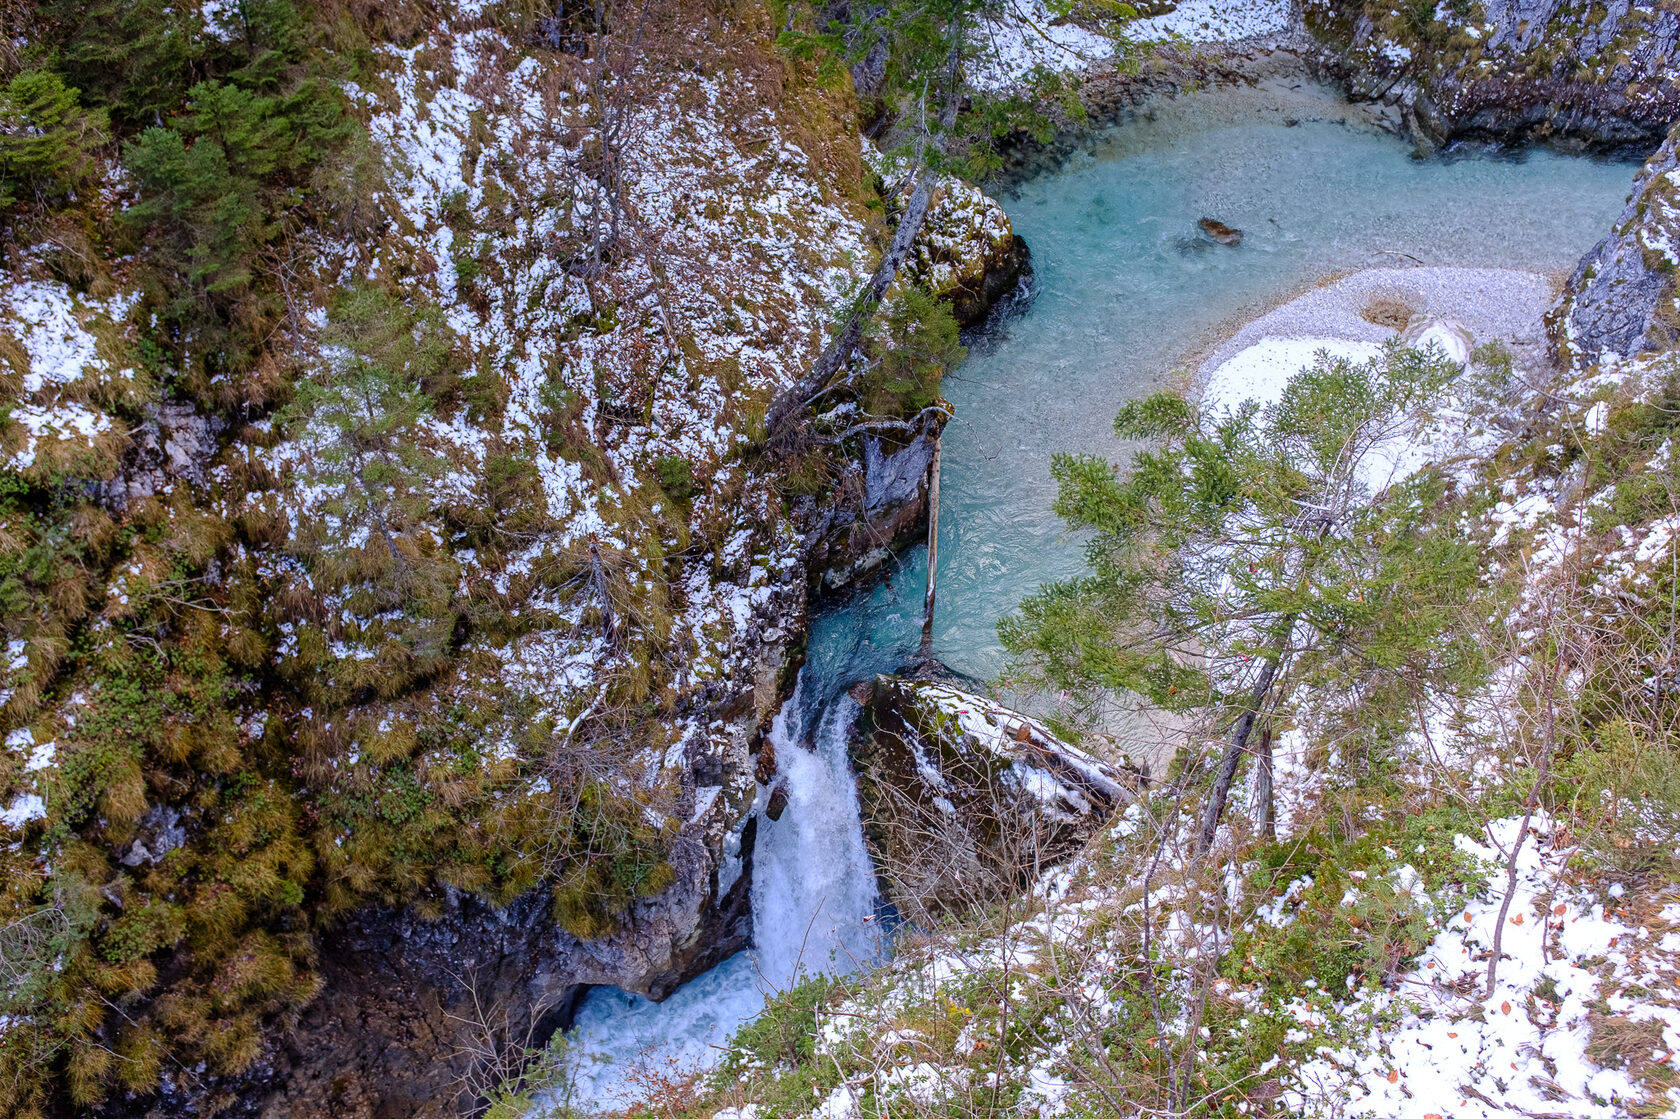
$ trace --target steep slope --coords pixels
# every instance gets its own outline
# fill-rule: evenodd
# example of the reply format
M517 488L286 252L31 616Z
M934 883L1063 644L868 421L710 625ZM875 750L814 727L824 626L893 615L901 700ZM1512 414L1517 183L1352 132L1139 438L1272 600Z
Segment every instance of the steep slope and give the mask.
M1680 90L1674 65L1680 46L1680 15L1659 3L1578 4L1562 2L1507 2L1386 5L1339 0L1311 0L1303 7L1307 27L1336 51L1335 66L1349 69L1355 92L1399 104L1420 141L1438 145L1459 139L1556 140L1602 148L1654 148L1680 113Z
M5 664L0 782L6 968L0 1104L8 1113L450 1114L561 1020L581 984L609 983L659 994L746 942L751 918L725 847L749 857L762 734L792 682L814 589L846 584L917 528L928 440L939 430L938 360L909 361L911 391L869 385L871 406L915 421L844 436L847 401L811 443L766 452L764 409L817 353L834 306L873 262L891 217L864 165L850 90L774 52L768 14L757 5L603 6L604 19L513 5L320 5L17 5L0 112L10 283L0 298L0 353L13 403L1 426ZM1006 223L991 204L947 190L950 214L926 260L986 289L967 251L1019 263Z
M1675 273L1680 264L1677 236L1680 232L1680 155L1673 133L1636 178L1628 206L1609 235L1585 257L1570 278L1567 298L1560 309L1562 350L1571 362L1584 365L1606 357L1636 358L1650 351L1672 351L1680 342L1680 307L1675 300Z

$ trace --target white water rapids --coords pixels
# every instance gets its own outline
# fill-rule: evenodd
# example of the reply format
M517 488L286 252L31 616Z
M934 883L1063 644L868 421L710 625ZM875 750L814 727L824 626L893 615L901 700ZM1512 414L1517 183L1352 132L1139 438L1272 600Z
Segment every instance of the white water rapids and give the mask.
M873 868L863 842L855 784L849 768L846 738L859 706L844 694L812 717L803 707L804 678L775 720L769 736L788 787L789 801L780 821L759 816L750 887L755 945L686 984L660 1004L610 987L592 990L577 1013L569 1054L574 1069L568 1102L579 1108L609 1110L648 1098L668 1079L713 1063L730 1034L765 1007L765 997L815 973L843 974L875 959L881 946L873 919L877 893ZM804 720L817 718L814 750L805 748Z

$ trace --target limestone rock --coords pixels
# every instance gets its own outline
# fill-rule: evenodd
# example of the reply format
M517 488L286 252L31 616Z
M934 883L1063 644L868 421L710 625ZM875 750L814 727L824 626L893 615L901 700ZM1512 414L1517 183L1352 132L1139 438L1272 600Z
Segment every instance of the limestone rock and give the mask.
M1014 289L1030 271L1030 259L1025 242L1014 234L1009 218L998 203L977 188L951 177L937 187L923 227L906 262L904 278L919 284L938 299L951 301L953 313L959 324L970 325L983 319L995 304Z
M1329 69L1341 72L1354 94L1396 106L1423 149L1462 139L1564 142L1599 149L1654 148L1680 113L1680 12L1660 0L1616 0L1592 8L1553 0L1494 0L1460 10L1438 5L1424 26L1386 5L1346 0L1307 0L1303 13L1308 30L1329 45Z
M838 591L879 573L894 552L925 537L930 467L934 443L943 427L943 417L930 415L921 428L907 439L889 440L867 435L862 442L862 462L856 464L850 483L853 491L846 501L824 503L819 511L813 506L811 517L814 524L806 565L818 592Z
M1680 305L1676 298L1675 273L1680 264L1680 129L1676 129L1635 179L1631 199L1608 236L1583 258L1569 279L1560 309L1560 354L1576 364L1590 364L1604 354L1631 357L1648 350L1673 348L1680 340Z

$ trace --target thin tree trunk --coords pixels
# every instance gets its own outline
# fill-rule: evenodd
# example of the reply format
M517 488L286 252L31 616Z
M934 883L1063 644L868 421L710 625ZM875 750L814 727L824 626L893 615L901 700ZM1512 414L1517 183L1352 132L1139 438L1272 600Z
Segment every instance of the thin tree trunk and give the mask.
M1273 727L1269 724L1262 729L1257 759L1257 771L1256 790L1258 831L1268 840L1276 840L1273 769L1274 765L1273 742Z
M929 511L927 580L921 643L921 655L925 658L932 658L934 608L936 599L941 458L942 437L936 433L929 470Z
M1542 751L1535 779L1525 801L1525 811L1506 863L1506 882L1504 894L1495 924L1486 980L1486 998L1492 998L1496 987L1497 971L1502 955L1502 938L1509 910L1513 901L1518 874L1519 856L1550 774L1556 743L1556 694L1558 677L1567 670L1560 664L1548 674L1546 688ZM1542 948L1545 941L1545 932L1543 924L1541 928ZM1551 624L1551 610L1546 621Z
M1275 678L1282 652L1280 647L1269 655L1251 691L1249 703L1233 725L1219 768L1206 810L1197 846L1197 854L1204 853L1210 849L1226 804L1231 784L1256 722L1261 708ZM1292 619L1285 627L1285 636L1293 628Z

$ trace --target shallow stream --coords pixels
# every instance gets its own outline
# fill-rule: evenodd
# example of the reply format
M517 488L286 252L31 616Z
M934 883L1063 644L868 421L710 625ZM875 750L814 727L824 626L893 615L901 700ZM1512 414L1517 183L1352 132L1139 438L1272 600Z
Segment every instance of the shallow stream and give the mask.
M974 339L970 360L946 381L945 393L958 410L944 437L936 652L952 667L986 679L1004 666L995 623L1042 582L1079 571L1080 548L1051 513L1050 455L1061 450L1121 453L1110 423L1120 403L1172 380L1174 369L1227 330L1337 273L1412 263L1516 268L1562 275L1607 231L1626 198L1634 166L1545 153L1469 153L1424 161L1333 94L1309 85L1274 85L1184 96L1096 137L1061 168L1024 183L1000 198L1035 260L1030 300ZM752 891L759 949L739 954L659 1004L604 988L591 993L578 1014L574 1050L586 1059L573 1104L621 1107L665 1074L711 1059L728 1035L801 969L847 970L874 953L874 891L844 749L844 730L855 710L842 688L865 675L897 668L919 639L926 550L919 548L898 560L888 582L844 602L816 620L803 679L775 731L794 799L780 823L761 821ZM1196 236L1196 221L1206 215L1246 231L1240 248L1226 248Z

